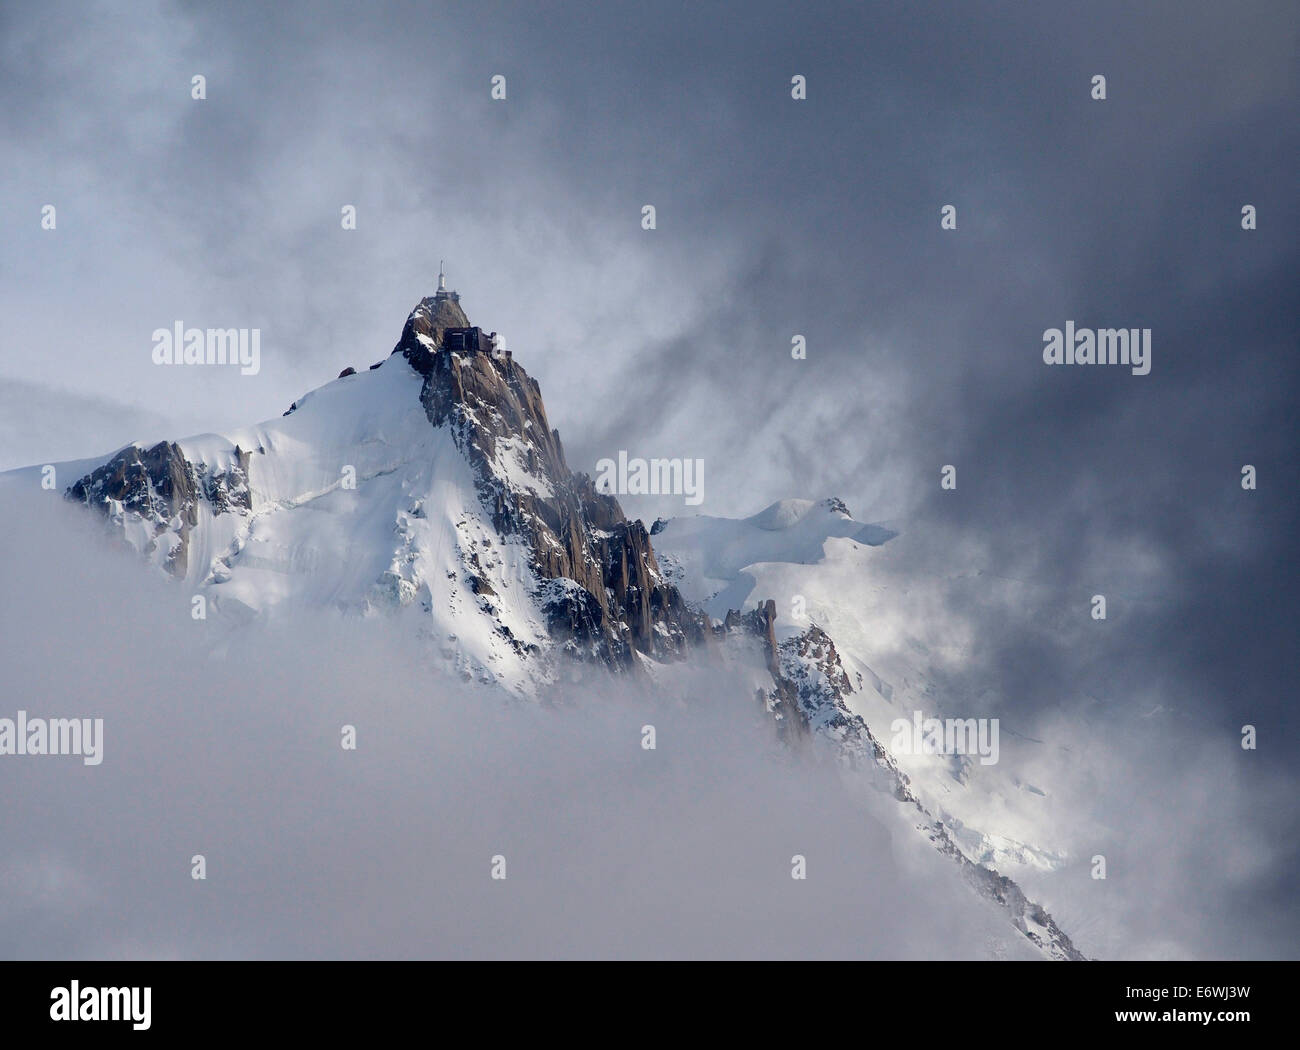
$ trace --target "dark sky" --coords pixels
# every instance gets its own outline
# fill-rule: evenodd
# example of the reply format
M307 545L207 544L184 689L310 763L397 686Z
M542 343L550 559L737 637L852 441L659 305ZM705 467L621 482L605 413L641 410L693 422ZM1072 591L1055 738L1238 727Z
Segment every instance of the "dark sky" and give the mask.
M704 459L705 503L687 511L679 498L627 500L631 514L751 514L778 498L841 496L859 519L898 522L915 582L981 574L1024 582L1034 602L1006 603L969 585L944 594L946 611L974 631L974 668L1012 712L1082 701L1164 703L1229 747L1245 721L1260 725L1262 767L1296 772L1297 476L1297 6L1293 3L1185 3L591 4L160 5L125 12L60 4L6 4L0 11L0 467L101 453L127 442L229 427L276 415L308 388L386 355L443 257L472 322L500 331L540 385L576 470L618 453ZM263 370L256 378L152 366L150 332L175 323L262 328ZM1152 372L1043 365L1042 331L1065 325L1151 328ZM1295 799L1262 799L1282 838L1295 842ZM1111 603L1104 628L1087 620L1088 597L1103 591ZM58 206L58 230L40 230L40 207ZM939 490L942 465L957 466L958 490ZM940 230L940 208L957 206L958 230ZM1294 894L1294 863L1268 893ZM358 207L358 230L340 229L342 205ZM790 360L793 334L807 336L808 360ZM1241 490L1240 468L1257 467L1258 491ZM507 77L507 100L489 99L492 75ZM192 75L207 76L207 100L190 99ZM807 76L807 100L790 99L792 75ZM1258 230L1241 230L1242 205L1257 207ZM639 228L645 203L657 207L657 230ZM1089 97L1096 73L1107 76L1107 100Z

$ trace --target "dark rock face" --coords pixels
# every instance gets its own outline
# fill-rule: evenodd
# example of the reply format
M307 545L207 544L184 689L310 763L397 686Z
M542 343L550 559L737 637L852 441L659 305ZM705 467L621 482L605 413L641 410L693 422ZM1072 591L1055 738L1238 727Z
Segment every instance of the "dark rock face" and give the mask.
M119 512L135 514L154 528L154 543L170 530L176 537L165 563L173 576L185 576L188 566L188 542L190 531L198 522L199 500L207 500L214 514L252 509L247 477L250 453L235 447L235 465L223 473L210 472L205 466L196 470L174 442L161 442L147 450L135 445L127 446L102 465L73 484L64 495L108 516Z
M470 323L458 301L443 295L423 298L408 316L400 341L394 352L409 347L422 347L431 350L442 345L444 330L451 328L469 328Z
M248 484L248 470L252 452L235 446L234 450L235 464L225 472L211 472L206 465L200 465L197 471L204 497L211 504L214 514L252 511L251 494Z
M802 745L809 738L812 724L802 704L798 685L784 673L781 661L781 650L775 638L776 607L774 601L770 599L747 612L728 611L721 627L722 633L738 632L758 639L761 644L766 668L772 677L773 685L769 691L758 690L760 704L774 720L783 739L789 744Z
M183 514L192 526L197 520L193 513L197 482L179 447L170 442L161 442L148 450L132 445L123 449L107 462L69 488L70 496L84 503L103 506L111 499L122 503L124 509L148 518L168 519Z
M423 300L410 315L396 349L424 379L420 399L433 426L447 426L474 471L478 495L501 535L524 537L532 552L532 570L543 583L540 597L550 633L575 655L597 659L621 670L635 667L637 653L658 657L679 655L708 634L706 617L687 608L677 589L663 578L643 524L626 519L615 497L597 492L589 476L569 471L558 432L550 427L538 384L507 354L447 351L439 343L446 329L469 327L459 304L446 298ZM508 482L507 458L537 483L532 486Z
M781 675L778 657L778 648L775 636L776 609L774 600L769 599L748 612L744 613L729 609L723 621L723 631L741 630L758 638L763 644L767 669L775 678Z

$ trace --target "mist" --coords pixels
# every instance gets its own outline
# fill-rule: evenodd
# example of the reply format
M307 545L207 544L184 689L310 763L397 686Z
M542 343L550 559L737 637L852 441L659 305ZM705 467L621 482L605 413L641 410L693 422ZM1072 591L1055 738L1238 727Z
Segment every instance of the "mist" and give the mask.
M415 640L383 620L346 619L330 611L235 630L192 619L188 596L114 545L98 524L54 496L34 509L7 508L13 531L4 553L0 657L5 669L5 716L104 718L103 762L89 767L73 756L6 756L0 763L0 869L7 890L0 911L0 952L10 958L656 958L832 958L1034 957L1030 945L908 826L894 800L870 787L851 793L833 762L781 746L771 724L722 668L686 670L667 691L597 673L529 702L456 680L432 665ZM795 854L807 858L808 879L791 879ZM355 727L356 750L341 747L343 726ZM190 878L195 855L205 858L206 880ZM645 725L655 726L656 749L641 748ZM505 857L505 880L490 878L496 856Z

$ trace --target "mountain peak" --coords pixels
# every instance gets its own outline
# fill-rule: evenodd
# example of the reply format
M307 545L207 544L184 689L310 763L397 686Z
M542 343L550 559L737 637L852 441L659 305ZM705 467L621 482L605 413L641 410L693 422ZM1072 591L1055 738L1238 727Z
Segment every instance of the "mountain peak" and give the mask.
M331 605L350 615L389 615L429 643L428 655L459 675L529 696L568 678L570 659L627 674L659 676L669 662L693 656L728 666L792 745L815 736L832 742L841 758L864 768L910 810L906 816L940 853L957 863L977 892L1005 908L1018 931L1051 958L1081 957L1048 914L984 861L1006 836L949 819L951 775L931 803L869 728L866 709L890 724L895 684L919 712L922 699L906 676L886 681L866 661L878 618L864 613L880 588L869 576L853 582L862 547L878 546L895 533L853 520L841 500L782 499L745 520L698 516L654 523L657 556L646 529L585 474L569 470L558 432L549 425L538 382L488 335L473 327L440 273L438 290L412 309L394 353L365 372L351 370L298 400L289 414L233 432L124 448L106 460L77 462L66 496L101 513L122 538L187 586L207 617L238 630L277 607ZM808 608L777 621L778 600L806 594Z
M663 578L644 525L627 519L614 496L597 492L590 476L569 470L558 433L550 426L537 382L488 334L471 325L441 273L438 290L412 309L394 353L363 374L351 370L298 400L285 416L229 435L207 435L146 449L132 446L81 476L66 494L100 512L168 572L206 590L214 611L242 619L288 601L311 602L324 593L337 606L366 615L382 610L420 618L421 628L463 673L525 692L554 677L559 656L569 656L636 673L645 661L681 658L710 633L708 617L687 607L677 588Z

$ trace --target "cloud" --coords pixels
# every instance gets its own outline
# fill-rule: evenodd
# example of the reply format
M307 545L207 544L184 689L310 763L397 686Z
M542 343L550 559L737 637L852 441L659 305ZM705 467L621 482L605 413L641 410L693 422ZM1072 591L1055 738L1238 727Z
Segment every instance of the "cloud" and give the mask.
M94 767L56 757L10 756L0 759L0 790L16 802L0 816L0 865L10 889L0 912L0 941L10 957L930 957L1034 954L995 907L978 897L907 822L889 794L847 792L834 766L784 751L736 681L715 669L684 669L667 690L599 674L569 683L542 704L524 703L460 682L393 622L309 616L220 634L215 622L192 620L186 594L141 566L70 505L28 504L8 517L4 578L23 599L4 605L0 633L9 704L36 717L103 717L104 760ZM808 858L809 880L790 878L794 854ZM341 748L343 725L356 727L356 751ZM656 727L656 749L640 747L645 723ZM190 878L195 855L206 859L207 880ZM506 858L505 881L489 878L497 855Z
M17 379L10 379L0 386L0 471L24 466L78 459L115 450L133 441L154 442L174 436L177 421L150 409L106 398L71 394L65 390Z

